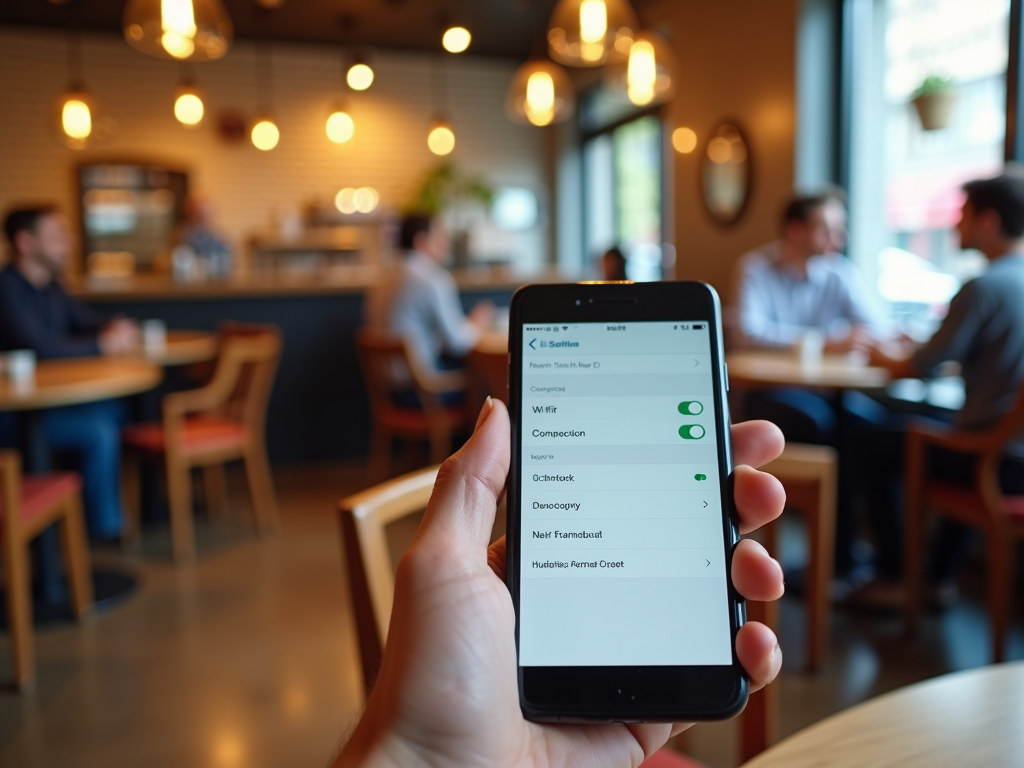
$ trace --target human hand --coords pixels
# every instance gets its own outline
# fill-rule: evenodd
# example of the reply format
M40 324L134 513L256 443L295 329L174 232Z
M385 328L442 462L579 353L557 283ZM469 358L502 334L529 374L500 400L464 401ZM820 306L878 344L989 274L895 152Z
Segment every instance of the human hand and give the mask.
M484 300L475 305L469 314L469 320L480 329L484 329L488 328L493 324L495 316L495 306L493 302L489 300Z
M525 721L519 706L513 603L503 580L505 569L505 539L487 547L499 498L504 492L510 457L509 420L503 403L489 398L481 413L472 439L442 466L416 540L398 565L391 625L380 673L360 723L337 760L336 766L594 766L636 766L689 724L649 724L545 725ZM743 534L778 517L786 497L778 480L752 468L778 456L784 446L781 432L769 422L748 422L731 428L736 461L734 496ZM783 592L781 568L758 543L746 538L736 546L732 563L732 584L748 599L763 601L779 599ZM773 631L756 622L747 622L736 636L736 650L754 691L773 681L783 660Z
M137 351L141 345L141 334L138 324L133 321L123 318L116 318L106 325L100 332L98 336L98 344L102 355L109 355L130 354Z
M874 337L866 327L858 325L852 327L845 336L826 340L824 351L831 354L846 354L851 352L868 353L874 343Z

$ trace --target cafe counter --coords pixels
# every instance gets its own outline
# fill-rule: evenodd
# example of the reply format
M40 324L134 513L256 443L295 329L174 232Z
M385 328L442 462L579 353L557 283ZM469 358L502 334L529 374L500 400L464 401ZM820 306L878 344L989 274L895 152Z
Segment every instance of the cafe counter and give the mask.
M71 282L68 289L101 314L163 320L171 329L215 330L222 321L272 323L281 328L286 341L269 409L267 427L270 459L276 465L362 457L368 453L370 429L369 407L354 341L355 332L363 324L365 296L379 276L373 268L350 267L313 275L259 274L203 283L176 283L166 277L144 276L113 280ZM499 307L507 307L514 289L524 282L557 280L557 276L548 273L526 279L502 270L469 270L455 274L463 305L467 311L480 301L489 300Z

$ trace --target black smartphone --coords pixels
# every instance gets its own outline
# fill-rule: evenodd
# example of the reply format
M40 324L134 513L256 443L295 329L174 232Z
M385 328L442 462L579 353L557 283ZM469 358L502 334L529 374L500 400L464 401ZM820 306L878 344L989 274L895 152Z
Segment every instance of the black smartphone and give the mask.
M731 490L732 461L719 298L711 286L696 282L592 283L522 286L512 298L509 327L512 452L507 505L507 582L515 604L520 702L525 716L531 720L573 722L645 722L720 719L736 715L746 703L748 683L735 654L734 636L745 620L745 604L730 584L731 555L739 537Z

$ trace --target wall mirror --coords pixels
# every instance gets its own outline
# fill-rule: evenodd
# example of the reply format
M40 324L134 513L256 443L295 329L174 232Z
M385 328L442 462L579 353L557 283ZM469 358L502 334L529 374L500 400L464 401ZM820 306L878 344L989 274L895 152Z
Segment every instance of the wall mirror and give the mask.
M97 163L80 165L78 176L86 272L97 275L116 276L154 269L161 258L166 257L174 230L181 218L188 186L187 175L181 171L145 164L123 163Z
M742 131L732 122L721 122L711 133L702 158L702 195L706 208L714 219L722 224L729 225L739 220L744 211L750 194L751 182L751 161L748 143Z

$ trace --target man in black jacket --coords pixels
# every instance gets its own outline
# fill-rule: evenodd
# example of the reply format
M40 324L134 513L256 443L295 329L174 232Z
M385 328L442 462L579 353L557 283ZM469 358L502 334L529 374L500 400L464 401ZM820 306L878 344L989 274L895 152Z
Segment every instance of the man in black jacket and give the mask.
M0 351L31 349L42 359L131 353L139 347L139 331L135 324L122 318L108 323L68 295L57 280L71 253L72 242L66 221L54 206L36 206L10 210L3 226L10 246L10 263L0 271ZM102 402L84 405L50 409L44 414L48 441L54 450L75 454L83 477L85 507L91 535L98 539L116 538L122 532L122 514L119 490L120 439L120 408L118 402Z

